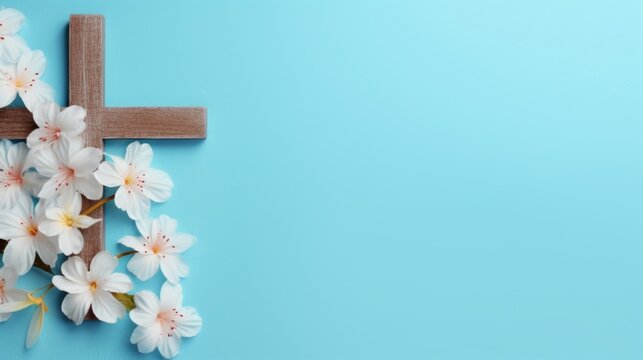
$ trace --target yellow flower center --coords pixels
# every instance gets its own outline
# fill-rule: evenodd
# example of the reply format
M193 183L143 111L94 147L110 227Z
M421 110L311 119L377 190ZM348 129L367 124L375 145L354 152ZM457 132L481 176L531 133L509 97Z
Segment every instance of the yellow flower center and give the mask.
M63 222L67 227L72 227L74 223L74 219L69 215L67 213L64 217Z
M92 292L95 292L97 288L98 285L97 284L95 281L92 281L90 285L90 288Z
M132 177L128 175L124 180L124 184L125 186L129 186L133 184L134 184L134 179L132 179Z
M25 85L24 81L21 79L16 79L15 82L15 87L19 89L23 88Z
M28 232L32 237L37 235L38 231L33 225L30 225L29 229L28 227Z

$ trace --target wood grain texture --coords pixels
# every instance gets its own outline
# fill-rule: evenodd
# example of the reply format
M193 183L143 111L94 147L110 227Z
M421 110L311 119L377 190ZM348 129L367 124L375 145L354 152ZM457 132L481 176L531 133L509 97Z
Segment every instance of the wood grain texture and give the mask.
M87 146L91 146L103 150L103 140L101 130L101 110L104 106L104 17L97 15L72 15L70 19L69 32L69 100L70 104L82 106L87 110L85 138ZM80 254L84 261L89 265L93 256L104 249L104 222L102 221L83 231L84 247ZM102 207L93 212L92 217L102 219L104 218L104 212ZM83 199L83 209L90 207L95 202Z
M101 115L102 121L102 130L103 138L108 139L131 138L154 139L202 139L207 137L207 110L201 107L185 108L158 107L154 108L131 107L129 108L104 108Z
M0 109L0 138L16 140L26 139L29 134L37 127L33 120L33 115L26 109L7 108L3 109Z

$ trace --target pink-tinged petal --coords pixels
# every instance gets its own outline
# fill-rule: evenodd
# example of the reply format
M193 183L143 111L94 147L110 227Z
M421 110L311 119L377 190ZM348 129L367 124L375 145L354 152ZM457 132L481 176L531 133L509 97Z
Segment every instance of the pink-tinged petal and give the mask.
M89 177L81 178L76 178L75 183L76 189L87 198L91 200L97 200L101 199L103 192L103 187L95 178L90 175Z
M142 144L138 142L134 142L129 144L126 151L126 155L124 159L127 164L134 166L139 170L147 169L151 165L153 154L152 147L148 144Z
M171 197L172 189L174 185L167 173L154 169L148 169L146 172L145 183L143 187L143 192L150 200L157 202L165 202Z
M7 245L4 251L3 258L2 257L4 264L15 268L19 275L23 275L31 269L35 258L35 246L31 237L19 237L11 240Z
M85 130L86 126L85 122L86 114L86 110L81 107L76 105L72 105L64 109L59 115L57 113L57 124L61 130L63 130L67 136L72 136L79 135Z
M81 178L89 176L95 171L96 171L99 165L103 158L102 152L99 149L91 147L86 147L81 150L77 153L72 154L68 166L70 168L75 170L75 175Z
M66 292L70 294L80 294L88 292L90 290L90 286L85 283L78 283L67 278L63 276L57 275L52 278L52 283L60 290Z
M74 294L70 294L66 295L62 303L61 308L62 312L71 320L77 325L80 325L83 321L88 312L93 300L92 296L90 292L84 292L82 293Z
M108 292L101 289L97 289L94 293L94 299L92 305L92 309L97 318L102 321L108 323L116 323L118 319L124 316L126 310L123 305Z
M153 254L145 255L137 253L130 260L127 265L127 269L136 276L139 280L144 281L148 280L157 273L159 268L160 262L158 256Z
M42 234L38 234L34 239L34 243L36 252L43 261L46 264L53 268L57 260L58 248L57 239L51 237L47 237Z
M183 307L180 311L183 316L177 319L177 332L180 336L185 337L193 337L197 335L200 331L202 327L202 320L195 309L191 307Z
M72 281L76 283L83 284L89 284L88 272L84 261L80 257L76 256L72 256L62 264L61 269L62 274L67 278Z
M171 246L166 248L166 252L170 254L176 254L184 252L188 249L195 243L196 239L194 236L186 234L176 234L171 240Z
M118 259L107 251L102 251L95 255L91 262L90 268L89 279L100 280L110 275L114 271L118 264Z
M139 252L141 252L145 251L145 248L142 243L141 238L130 236L126 236L122 238L121 238L118 242L123 245Z
M45 304L40 304L37 309L33 316L29 326L27 336L25 341L25 345L26 349L30 349L35 344L39 337L41 333L44 322L45 308Z
M162 272L169 282L175 283L179 283L181 278L186 277L189 273L189 268L182 260L179 256L170 254L162 256L160 267Z
M150 200L137 191L128 189L130 188L123 186L117 190L115 200L115 205L120 209L127 212L129 217L134 220L139 220L148 216L150 208Z
M39 150L53 143L56 139L52 135L50 131L42 128L37 128L30 133L27 138L27 144L30 149L35 150Z
M166 359L171 359L175 357L179 354L180 344L181 344L181 340L179 336L173 335L175 336L161 336L158 348L161 355Z
M142 290L134 296L134 300L136 307L130 311L130 317L133 322L138 325L147 327L151 326L157 322L160 309L159 299L150 291Z
M153 351L157 348L160 338L160 334L162 331L160 324L157 322L148 327L138 326L136 327L131 336L130 341L132 344L136 344L139 352L144 354L149 353Z
M165 311L176 308L180 308L182 304L182 288L180 284L174 284L166 281L162 286L160 294L160 305L161 311Z
M103 289L110 292L121 293L126 293L130 291L133 287L132 282L126 274L120 273L114 273L106 277L101 280L100 285Z
M74 226L80 229L85 229L101 221L100 219L95 219L88 216L82 215L81 215L76 218L74 222Z
M41 80L37 80L27 89L18 90L18 94L23 101L27 109L31 111L38 106L43 103L53 101L54 91L52 87Z
M84 246L84 239L81 232L75 228L71 228L67 227L59 234L58 241L58 246L62 253L68 256L72 254L77 254L81 252Z
M70 184L69 180L64 173L58 173L45 182L41 190L38 194L38 197L44 199L52 199L56 197L66 193L70 193Z
M98 182L104 186L111 187L117 187L123 185L124 179L117 171L115 167L110 163L106 162L102 162L99 166L97 171L94 173L94 177L98 180Z

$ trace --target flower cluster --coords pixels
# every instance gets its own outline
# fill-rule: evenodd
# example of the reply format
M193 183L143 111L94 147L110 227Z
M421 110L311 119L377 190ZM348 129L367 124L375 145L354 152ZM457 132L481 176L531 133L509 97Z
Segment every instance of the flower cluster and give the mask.
M178 232L178 223L166 215L150 220L149 213L152 202L166 202L171 196L173 183L165 172L152 168L153 151L149 145L135 142L128 146L124 157L103 154L100 149L86 146L84 139L86 110L74 105L62 109L54 102L52 88L40 79L47 65L44 53L30 49L18 33L25 17L15 9L1 9L0 14L0 107L9 106L18 95L32 115L37 127L22 144L0 139L0 234L3 266L0 270L0 322L9 320L11 313L36 306L26 339L27 349L34 345L42 329L47 307L45 297L53 289L66 293L61 306L62 313L79 326L90 312L100 321L115 323L129 311L129 318L137 325L129 340L144 354L158 349L163 357L172 358L178 354L181 338L199 334L202 321L194 308L182 306L181 279L188 275L188 267L179 255L194 245L195 237ZM78 255L84 247L83 231L101 221L90 216L94 211L111 200L135 222L141 236L126 236L118 242L129 250L115 256L105 251L98 253L88 266ZM132 294L133 284L127 274L115 272L120 259L131 255L126 269L142 281L148 280L160 271L166 280L160 291L160 298L148 290ZM15 289L18 278L30 271L35 266L52 275L50 282L35 290ZM104 187L117 188L114 195L103 198ZM83 210L83 198L96 202ZM59 254L67 257L57 268Z

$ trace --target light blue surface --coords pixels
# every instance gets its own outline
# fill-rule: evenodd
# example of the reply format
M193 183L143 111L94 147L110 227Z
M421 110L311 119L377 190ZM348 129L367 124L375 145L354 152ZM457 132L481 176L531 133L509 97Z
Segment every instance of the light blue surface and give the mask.
M181 358L244 360L363 359L642 359L643 347L643 4L640 0L604 1L425 0L213 1L8 1L1 4L22 10L29 18L22 35L50 58L45 79L55 86L60 102L66 102L66 24L71 13L98 13L106 15L106 99L109 106L206 105L210 114L208 141L154 142L156 166L169 172L177 185L172 200L152 210L178 218L181 230L198 235L199 242L186 256L193 271L184 283L186 304L196 306L206 322L200 337L184 342ZM21 314L0 327L0 359L139 359L128 339L133 327L127 320L115 326L91 323L76 327L51 310L40 342L28 353L22 347L30 314ZM121 252L114 242L135 230L122 213L109 206L108 249ZM127 142L109 142L108 152L123 154ZM24 284L36 284L44 278L36 274ZM148 286L157 292L160 280Z

